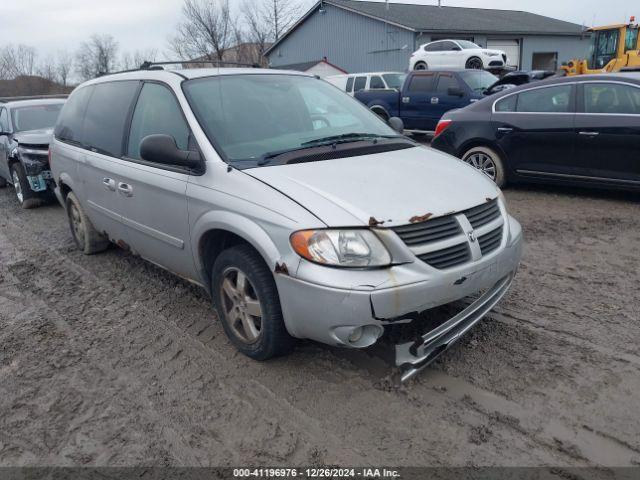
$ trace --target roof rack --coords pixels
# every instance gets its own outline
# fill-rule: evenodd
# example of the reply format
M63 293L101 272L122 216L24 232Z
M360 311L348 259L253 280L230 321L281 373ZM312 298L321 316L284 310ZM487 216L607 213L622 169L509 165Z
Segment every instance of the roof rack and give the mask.
M4 97L0 97L0 103L5 103L15 101L31 100L48 99L64 99L68 98L69 94L53 94L51 95L42 95L26 96Z
M155 62L145 61L139 68L139 70L160 70L165 65L173 65L177 64L184 65L211 65L214 67L225 67L229 66L251 68L261 68L260 64L252 64L236 62L217 61L205 60L179 60L175 61L167 61Z

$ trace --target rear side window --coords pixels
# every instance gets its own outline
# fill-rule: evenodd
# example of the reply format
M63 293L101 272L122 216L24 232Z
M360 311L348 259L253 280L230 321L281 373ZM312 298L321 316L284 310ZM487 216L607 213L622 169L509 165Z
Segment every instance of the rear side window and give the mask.
M523 92L518 94L517 109L518 112L538 113L564 113L570 111L571 97L572 86L568 85L562 85L531 90Z
M445 95L448 95L449 88L460 88L459 82L457 80L453 75L447 74L440 74L438 81L437 88L437 93Z
M354 87L354 91L357 92L361 90L365 89L366 85L367 77L356 77Z
M9 130L8 117L7 110L4 108L0 108L0 132L8 132Z
M370 80L370 89L385 89L386 87L385 83L384 82L380 76L372 76Z
M435 42L437 43L432 43L425 46L424 50L428 52L433 52L442 51L442 42Z
M586 113L603 114L640 114L640 88L620 84L606 83L584 84L584 104Z
M346 91L351 93L352 92L353 92L354 77L349 77L347 80L346 87Z
M495 112L515 112L516 110L517 99L517 95L512 95L498 101L495 105Z
M410 92L429 92L433 90L434 76L433 72L430 74L426 74L414 75L410 82L409 89Z
M132 120L127 153L130 158L140 159L140 143L144 137L154 134L164 134L172 136L175 140L178 147L183 150L188 150L189 134L189 128L183 117L181 109L175 97L167 87L153 83L145 83L138 99Z
M122 148L125 126L132 102L139 86L139 81L120 81L98 84L93 87L93 90L85 116L83 138L83 143L87 148L102 154L118 157L122 156Z
M84 143L82 138L83 120L88 101L94 88L90 86L75 90L68 99L62 109L54 130L54 136L59 140L80 145Z

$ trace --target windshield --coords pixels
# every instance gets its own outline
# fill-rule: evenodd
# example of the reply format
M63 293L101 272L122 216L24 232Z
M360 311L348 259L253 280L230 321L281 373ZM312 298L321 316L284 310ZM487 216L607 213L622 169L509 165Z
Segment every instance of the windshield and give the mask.
M18 132L51 128L55 125L63 103L58 104L40 105L16 108L11 111L14 131Z
M384 74L383 77L388 87L394 89L401 89L402 86L406 77L406 74Z
M196 79L185 82L183 87L189 103L210 141L225 154L227 161L258 160L279 152L301 148L333 138L345 141L382 136L398 136L396 132L358 101L327 83L312 77L275 74L246 74L242 75L226 75Z
M616 57L619 37L619 30L601 30L596 32L591 38L590 49L588 60L588 68L593 69L603 69L612 59Z
M469 41L463 40L457 40L457 42L461 47L463 49L480 49L481 47L474 43Z
M482 93L483 92L496 82L498 81L498 78L489 72L482 70L467 70L459 72L459 74L462 79L469 87L472 91Z

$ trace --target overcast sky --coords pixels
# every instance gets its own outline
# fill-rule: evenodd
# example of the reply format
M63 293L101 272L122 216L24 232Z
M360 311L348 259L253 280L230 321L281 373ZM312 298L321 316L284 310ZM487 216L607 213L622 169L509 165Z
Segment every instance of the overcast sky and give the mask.
M181 0L0 0L0 10L2 21L0 29L0 45L7 43L24 43L37 48L41 56L52 54L61 49L75 50L78 44L94 33L112 34L119 42L121 52L142 49L154 48L163 54L167 47L167 38L171 36L175 25L180 20ZM443 5L524 10L581 24L594 24L620 23L628 20L630 15L640 16L640 3L635 0L443 0ZM437 0L405 0L401 3L437 4ZM233 7L237 9L243 0L229 0ZM301 0L307 8L314 4L314 0Z

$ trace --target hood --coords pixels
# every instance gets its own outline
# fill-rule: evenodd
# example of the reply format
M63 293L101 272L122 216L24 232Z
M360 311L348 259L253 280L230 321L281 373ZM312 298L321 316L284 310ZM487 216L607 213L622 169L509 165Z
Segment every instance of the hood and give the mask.
M15 134L14 138L19 144L26 145L48 145L51 140L53 132L53 128L38 130L27 131L23 131Z
M371 225L395 226L408 224L420 218L436 217L468 209L498 196L498 190L494 183L484 175L456 158L426 147L417 147L398 151L355 157L287 165L282 165L245 169L244 172L266 183L294 200L309 210L328 226L335 227Z

